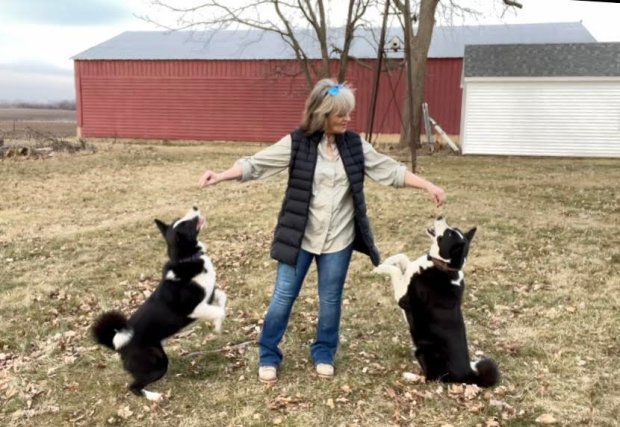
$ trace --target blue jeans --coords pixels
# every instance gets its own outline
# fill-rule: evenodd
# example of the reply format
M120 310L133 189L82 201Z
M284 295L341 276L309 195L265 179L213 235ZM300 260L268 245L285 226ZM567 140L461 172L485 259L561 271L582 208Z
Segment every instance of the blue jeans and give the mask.
M339 341L339 331L343 290L352 254L352 245L338 252L316 255L300 249L296 266L278 262L276 283L271 302L264 320L263 328L259 340L259 366L279 366L283 357L278 346L286 330L293 305L298 295L312 260L316 260L318 279L319 303L319 314L316 338L310 349L312 358L315 364L324 363L333 364Z

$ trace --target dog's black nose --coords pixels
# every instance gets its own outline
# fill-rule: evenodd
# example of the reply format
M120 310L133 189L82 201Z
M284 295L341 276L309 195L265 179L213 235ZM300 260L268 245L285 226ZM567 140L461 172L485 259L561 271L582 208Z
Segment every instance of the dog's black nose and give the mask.
M193 210L196 211L200 210L195 206L193 206Z
M441 215L437 217L437 221L440 221L444 219L445 218Z

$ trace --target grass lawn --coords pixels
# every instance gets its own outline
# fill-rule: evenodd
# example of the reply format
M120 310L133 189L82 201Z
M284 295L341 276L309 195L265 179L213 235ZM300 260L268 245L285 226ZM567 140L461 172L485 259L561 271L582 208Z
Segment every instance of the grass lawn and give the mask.
M220 170L261 147L255 145L227 144L184 145L98 143L96 154L59 155L46 160L1 160L0 235L0 425L10 425L353 426L413 425L420 426L528 426L538 424L612 426L620 419L620 397L617 371L620 364L620 210L619 203L620 159L521 158L437 156L420 158L419 173L447 189L448 205L438 211L424 192L367 185L367 201L378 247L384 257L402 251L415 258L429 247L424 231L439 212L460 228L478 227L466 268L465 312L471 353L494 357L503 374L501 385L491 390L403 380L403 372L420 372L410 357L410 338L386 277L374 275L368 258L355 254L346 284L341 344L334 381L315 378L307 349L314 336L317 310L316 275L313 268L296 305L282 346L285 356L280 382L271 388L258 383L256 340L274 283L275 262L268 257L271 236L285 186L285 176L244 184L228 182L206 190L197 189L197 179L207 167ZM164 402L154 403L135 397L126 390L128 378L115 354L94 344L88 333L93 318L106 309L120 309L129 314L156 287L165 257L164 244L153 221L156 217L170 222L193 205L199 206L208 220L202 234L218 272L219 284L229 293L228 317L222 335L214 335L209 325L196 323L166 344L171 365L167 376L150 388L166 395Z

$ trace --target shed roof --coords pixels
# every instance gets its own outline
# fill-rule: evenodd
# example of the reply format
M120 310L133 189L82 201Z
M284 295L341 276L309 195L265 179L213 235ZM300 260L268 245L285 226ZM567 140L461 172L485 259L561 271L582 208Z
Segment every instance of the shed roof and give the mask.
M528 45L524 44L504 45L478 45L466 46L464 61L464 77L569 77L586 76L590 77L613 76L620 76L620 43L571 43L569 44L550 44Z
M223 30L221 31L132 31L126 32L75 55L72 59L77 60L246 60L294 59L293 51L280 35L272 32L262 32L254 30ZM430 58L454 58L463 57L465 45L474 44L547 43L585 43L597 41L579 21L567 23L555 23L438 27L434 29L429 54ZM352 47L350 55L360 58L375 58L379 29L359 31ZM297 37L310 58L320 58L320 51L314 33L310 30L300 30ZM342 46L343 33L341 29L330 31L331 45ZM396 36L402 40L402 31L398 29L389 29L387 41ZM394 52L389 56L402 57L402 52Z

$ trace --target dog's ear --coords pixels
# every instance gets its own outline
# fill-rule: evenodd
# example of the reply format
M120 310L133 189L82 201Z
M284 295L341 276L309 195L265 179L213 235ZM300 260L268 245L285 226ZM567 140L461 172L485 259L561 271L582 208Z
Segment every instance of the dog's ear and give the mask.
M409 292L406 293L406 294L402 296L398 302L399 307L405 311L406 312L410 312L411 310L409 299Z
M154 221L158 227L161 233L164 237L165 239L169 226L160 220L159 219L155 219Z
M465 236L469 242L471 242L476 232L477 228L478 227L473 227L473 228L466 232L465 235Z

